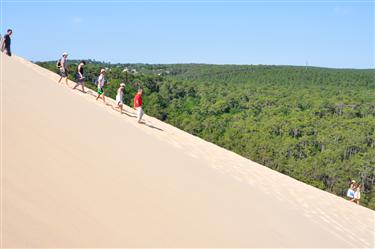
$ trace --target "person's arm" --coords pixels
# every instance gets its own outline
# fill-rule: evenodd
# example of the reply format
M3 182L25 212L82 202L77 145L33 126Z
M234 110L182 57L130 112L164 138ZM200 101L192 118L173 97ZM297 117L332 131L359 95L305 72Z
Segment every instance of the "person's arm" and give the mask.
M83 76L80 71L82 66L82 64L79 64L79 65L77 69L77 70L78 73L81 79Z

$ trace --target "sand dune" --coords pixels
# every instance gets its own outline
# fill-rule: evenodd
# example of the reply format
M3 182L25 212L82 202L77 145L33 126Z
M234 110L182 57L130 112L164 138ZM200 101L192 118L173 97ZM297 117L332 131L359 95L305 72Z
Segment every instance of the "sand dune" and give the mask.
M1 163L2 167L1 190L2 195L1 242L2 247L205 247L332 248L374 248L375 212L295 180L184 132L149 116L145 117L146 125L137 125L132 109L126 108L126 114L121 115L93 97L57 84L57 75L21 58L1 56Z

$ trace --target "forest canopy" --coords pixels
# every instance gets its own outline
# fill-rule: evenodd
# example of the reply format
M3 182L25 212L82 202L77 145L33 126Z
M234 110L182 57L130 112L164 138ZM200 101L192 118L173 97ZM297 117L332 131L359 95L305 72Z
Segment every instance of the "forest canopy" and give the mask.
M334 69L310 67L254 65L223 65L189 64L153 65L145 64L113 64L89 60L85 69L86 86L92 88L101 68L108 68L108 78L110 83L107 94L114 99L119 82L126 82L125 103L131 106L133 97L138 87L144 88L144 109L146 113L186 131L296 179L340 196L345 196L350 180L354 179L362 184L361 204L375 210L375 70ZM74 75L79 61L69 61L70 79L74 80ZM57 73L56 62L38 62L38 64Z

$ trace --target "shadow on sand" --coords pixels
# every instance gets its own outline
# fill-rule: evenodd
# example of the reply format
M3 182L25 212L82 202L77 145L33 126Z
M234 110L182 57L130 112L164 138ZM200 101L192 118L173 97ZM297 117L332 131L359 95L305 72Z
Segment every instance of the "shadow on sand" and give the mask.
M142 124L150 128L155 129L161 131L165 131L162 129L147 123L143 121L141 121L140 124ZM97 97L94 91L87 89L86 92L83 92L83 91L79 89L74 89L90 95L94 97ZM133 118L137 118L135 117L137 116L132 113L125 110L123 110L121 114L123 114L128 115L126 116ZM113 110L118 111L120 111L119 110L115 108L116 107L111 104L107 103L105 103L106 106L110 106Z

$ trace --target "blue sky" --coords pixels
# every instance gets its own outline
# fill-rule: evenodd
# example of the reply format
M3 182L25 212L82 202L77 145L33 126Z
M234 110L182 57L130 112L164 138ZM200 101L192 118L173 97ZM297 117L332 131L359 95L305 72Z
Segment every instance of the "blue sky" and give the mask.
M338 1L327 0L283 1L271 0L261 1L251 0L219 1L207 0L203 1L193 0L134 1L120 0L100 1L70 0L40 1L1 0L1 35L9 27L13 29L12 46L13 53L34 60L55 60L66 50L72 59L93 59L110 62L137 63L194 63L239 64L302 65L342 68L374 68L374 0Z

